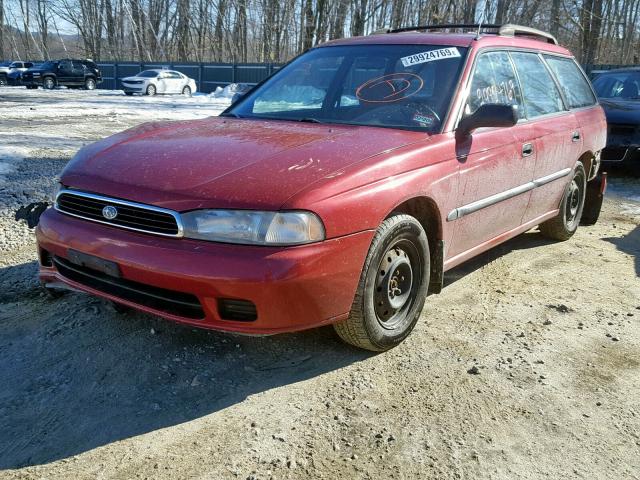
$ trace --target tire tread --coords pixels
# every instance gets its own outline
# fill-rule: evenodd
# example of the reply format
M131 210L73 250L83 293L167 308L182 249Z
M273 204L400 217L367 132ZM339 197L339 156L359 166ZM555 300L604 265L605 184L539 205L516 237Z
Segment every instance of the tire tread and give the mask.
M364 295L366 279L366 274L373 258L375 249L389 231L395 228L404 221L415 221L414 217L404 214L400 214L389 217L385 220L376 231L372 240L359 281L349 316L346 320L333 324L334 329L340 338L347 343L363 349L380 352L388 349L372 342L366 329L363 309Z

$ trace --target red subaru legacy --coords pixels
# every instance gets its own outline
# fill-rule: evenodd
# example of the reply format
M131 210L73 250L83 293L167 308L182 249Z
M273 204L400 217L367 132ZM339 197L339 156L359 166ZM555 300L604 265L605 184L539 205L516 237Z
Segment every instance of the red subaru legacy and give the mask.
M330 42L301 55L229 107L220 117L189 121L144 124L83 148L65 168L54 206L42 215L37 231L41 279L49 289L63 285L192 326L251 334L275 334L331 324L345 341L369 350L384 350L399 344L414 328L428 294L441 291L444 271L537 225L545 236L565 241L578 229L589 184L598 181L599 158L606 141L606 120L585 75L572 56L548 34L508 24L455 34L423 27Z

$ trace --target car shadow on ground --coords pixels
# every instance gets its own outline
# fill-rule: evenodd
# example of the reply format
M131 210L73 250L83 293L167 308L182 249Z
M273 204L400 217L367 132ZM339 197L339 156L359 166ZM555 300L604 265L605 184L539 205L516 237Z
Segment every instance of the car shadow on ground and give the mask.
M619 250L630 255L634 258L634 264L636 276L640 278L640 225L634 228L631 232L621 237L615 237L603 238L603 240L616 246L618 250Z
M511 239L506 242L478 255L475 257L444 273L444 287L450 285L503 256L515 250L523 250L536 248L551 245L555 242L546 238L538 231L530 230Z
M372 354L341 344L330 326L301 333L262 337L243 337L183 327L140 313L117 314L106 302L78 293L70 293L54 301L43 295L34 279L35 262L0 269L0 287L6 288L15 279L17 287L0 299L0 469L17 468L60 460L122 439L147 433L209 415L243 401L249 396L314 377L369 358Z

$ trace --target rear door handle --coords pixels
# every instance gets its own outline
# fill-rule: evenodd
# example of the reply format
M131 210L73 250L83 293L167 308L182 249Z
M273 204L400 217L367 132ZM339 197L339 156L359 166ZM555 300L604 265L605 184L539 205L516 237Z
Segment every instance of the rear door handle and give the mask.
M532 144L530 143L526 143L522 145L522 155L523 157L527 157L533 154L534 149Z
M579 131L574 131L572 134L572 141L574 142L578 142L580 139L581 138L580 133Z

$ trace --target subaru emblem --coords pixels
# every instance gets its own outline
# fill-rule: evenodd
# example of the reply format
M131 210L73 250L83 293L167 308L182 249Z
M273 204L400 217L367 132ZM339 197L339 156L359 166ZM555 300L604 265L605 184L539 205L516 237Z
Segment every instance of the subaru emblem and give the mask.
M118 214L118 210L114 206L108 205L102 209L102 216L108 220L112 220L116 218Z

